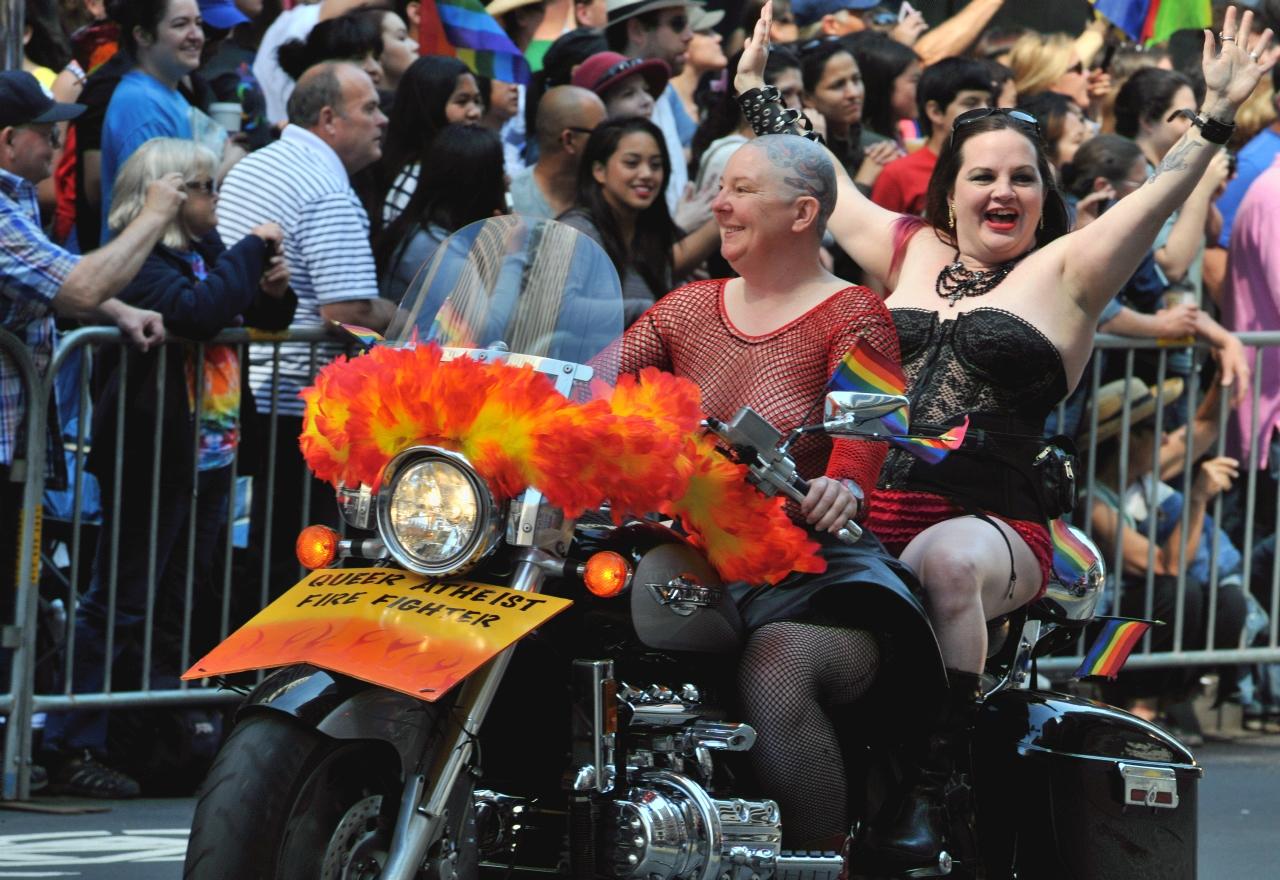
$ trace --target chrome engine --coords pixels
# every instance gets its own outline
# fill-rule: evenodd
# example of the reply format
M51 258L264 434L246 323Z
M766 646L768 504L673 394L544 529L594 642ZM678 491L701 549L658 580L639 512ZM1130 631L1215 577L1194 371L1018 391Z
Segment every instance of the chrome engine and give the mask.
M836 880L844 864L838 852L783 852L780 811L775 801L716 798L716 752L747 752L757 739L751 726L722 720L715 708L704 704L695 685L634 687L614 679L611 661L574 661L574 709L572 723L572 763L566 776L578 805L592 803L594 832L581 857L594 862L572 876L594 876L625 880ZM619 751L618 728L626 729L626 753Z
M597 864L602 874L622 880L767 880L835 880L844 863L837 853L793 853L781 851L781 818L775 801L722 800L710 797L701 785L684 776L667 771L642 772L623 798L602 805L600 847Z

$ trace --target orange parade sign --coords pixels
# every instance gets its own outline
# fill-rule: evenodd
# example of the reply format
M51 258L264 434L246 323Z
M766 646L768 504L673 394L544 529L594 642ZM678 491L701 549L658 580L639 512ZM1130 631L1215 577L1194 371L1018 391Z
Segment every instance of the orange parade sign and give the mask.
M572 604L572 600L447 578L435 578L398 569L317 569L248 622L182 675L187 680L259 669L305 663L350 676L429 701L436 700L475 669Z

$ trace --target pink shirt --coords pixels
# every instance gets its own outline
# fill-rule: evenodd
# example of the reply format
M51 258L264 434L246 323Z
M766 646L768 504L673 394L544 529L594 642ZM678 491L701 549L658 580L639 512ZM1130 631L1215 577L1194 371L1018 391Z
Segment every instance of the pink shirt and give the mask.
M1223 322L1226 328L1235 332L1280 330L1280 155L1271 167L1256 179L1240 204L1231 233L1228 277L1223 304ZM1271 435L1280 428L1280 347L1262 347L1261 369L1252 377L1260 386L1259 411L1254 419L1251 396L1242 404L1231 421L1228 440L1234 455L1243 462L1248 460L1249 436L1259 443L1259 467L1266 468ZM1250 367L1254 364L1255 348L1246 346Z

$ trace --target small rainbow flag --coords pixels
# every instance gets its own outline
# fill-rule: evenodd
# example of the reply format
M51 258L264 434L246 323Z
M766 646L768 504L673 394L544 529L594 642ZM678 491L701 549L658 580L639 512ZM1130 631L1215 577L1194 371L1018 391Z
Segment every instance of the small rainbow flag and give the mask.
M1054 551L1053 566L1054 572L1062 583L1069 586L1086 577L1089 570L1096 561L1094 554L1072 531L1064 520L1060 518L1050 521L1049 528L1051 541Z
M876 350L871 344L859 338L837 366L827 386L827 391L852 391L868 393L903 394L905 390L905 378L899 366ZM968 419L936 438L910 437L905 413L900 410L881 420L890 435L889 440L929 463L936 463L961 444L968 428Z
M335 321L331 322L348 334L356 339L366 351L378 344L384 341L384 337L373 330L355 325L351 325Z
M1074 675L1078 678L1093 676L1104 676L1109 679L1115 679L1137 643L1150 627L1152 622L1134 620L1110 619Z

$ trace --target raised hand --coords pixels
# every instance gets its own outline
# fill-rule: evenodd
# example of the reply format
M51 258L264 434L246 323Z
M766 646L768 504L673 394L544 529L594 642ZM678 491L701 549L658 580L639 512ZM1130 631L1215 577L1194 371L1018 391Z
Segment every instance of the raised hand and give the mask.
M1237 9L1232 6L1227 9L1221 34L1222 40L1221 49L1215 53L1215 39L1211 31L1206 30L1202 61L1202 67L1207 90L1205 108L1215 117L1226 119L1233 118L1235 110L1251 95L1260 79L1275 63L1275 58L1265 53L1273 36L1269 27L1256 37L1252 34L1253 12L1246 10L1237 25Z
M768 0L763 7L752 36L745 41L734 86L738 94L742 94L753 89L765 87L764 72L769 50L769 36L773 15L773 7L772 0Z

